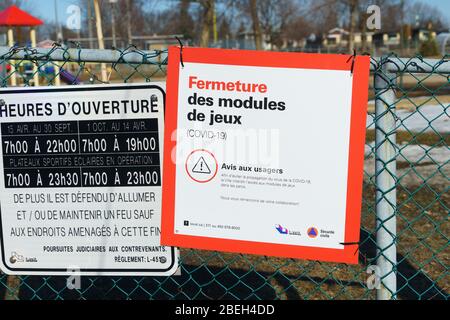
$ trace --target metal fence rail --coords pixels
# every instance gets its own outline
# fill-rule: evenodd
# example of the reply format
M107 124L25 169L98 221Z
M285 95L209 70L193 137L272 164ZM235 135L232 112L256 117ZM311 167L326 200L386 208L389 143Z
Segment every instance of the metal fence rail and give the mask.
M372 59L371 68L374 78L374 86L370 90L367 137L359 264L355 266L340 264L264 257L185 249L181 250L181 276L161 278L155 277L83 277L81 290L68 290L65 277L9 276L0 274L0 299L220 299L224 298L237 299L449 299L449 224L450 148L450 63L446 57L439 59L424 59L419 56L408 59L390 55L377 59ZM87 50L76 46L70 49L55 45L48 49L12 48L0 47L0 86L58 85L64 82L71 84L80 82L91 83L145 82L164 79L167 63L167 51L141 51L131 47L121 50ZM106 65L108 78L102 80L100 64Z

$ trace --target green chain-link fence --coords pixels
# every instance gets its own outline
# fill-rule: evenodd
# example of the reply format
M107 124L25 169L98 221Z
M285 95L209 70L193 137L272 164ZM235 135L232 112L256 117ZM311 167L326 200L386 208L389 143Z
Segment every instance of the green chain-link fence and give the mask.
M23 276L17 277L0 274L0 299L324 299L447 299L449 295L449 226L448 222L450 202L449 185L450 133L450 64L445 57L439 60L425 60L420 57L404 59L391 55L380 59L371 59L375 85L369 89L370 96L367 126L367 138L359 265L350 265L186 249L181 249L181 276L165 277L82 277L80 290L68 290L65 276ZM0 86L7 87L13 84L18 86L93 83L143 82L164 80L167 62L167 51L144 52L132 47L121 50L86 50L76 46L70 49L55 45L50 49L0 48ZM368 284L368 279L376 280L378 274L382 285L379 291ZM330 144L334 134L330 131Z

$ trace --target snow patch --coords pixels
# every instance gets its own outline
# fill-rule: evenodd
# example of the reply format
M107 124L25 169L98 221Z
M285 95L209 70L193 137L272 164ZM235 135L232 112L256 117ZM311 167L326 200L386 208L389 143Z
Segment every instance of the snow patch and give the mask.
M401 130L405 131L407 130L415 132L433 132L446 133L450 132L450 109L439 105L428 105L418 108L416 111L410 112L406 110L397 110L397 130ZM371 129L375 129L374 119L376 114L367 114L367 128Z
M396 153L397 161L402 162L407 162L415 164L426 163L432 162L440 165L444 164L449 161L450 157L450 149L447 147L432 147L425 145L415 145L411 144L406 146L402 145L396 147ZM374 157L376 152L374 148L376 143L372 142L365 145L365 154L366 158Z

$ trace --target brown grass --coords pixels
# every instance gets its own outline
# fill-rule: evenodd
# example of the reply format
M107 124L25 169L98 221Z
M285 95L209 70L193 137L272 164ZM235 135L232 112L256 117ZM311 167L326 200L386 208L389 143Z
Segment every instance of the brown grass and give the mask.
M303 299L373 299L376 291L367 289L365 282L368 276L366 270L369 265L375 263L373 249L363 249L374 240L375 229L375 187L370 184L365 184L363 197L362 228L366 232L362 238L363 242L359 264L354 266L341 264L245 255L188 249L182 249L181 254L184 265L190 265L214 267L220 270L225 267L246 272L259 274L271 285L278 298L285 299L295 297ZM447 267L449 263L449 247L447 238L450 233L450 226L447 222L450 194L444 190L434 190L426 186L415 186L407 189L400 186L397 188L398 196L397 231L399 259L402 263L398 270L405 277L411 277L399 295L402 299L431 298L432 289L427 291L433 280L443 290L448 290L449 276ZM366 238L370 233L372 240ZM411 288L419 292L418 296ZM432 280L424 282L427 277ZM246 280L235 279L237 282Z

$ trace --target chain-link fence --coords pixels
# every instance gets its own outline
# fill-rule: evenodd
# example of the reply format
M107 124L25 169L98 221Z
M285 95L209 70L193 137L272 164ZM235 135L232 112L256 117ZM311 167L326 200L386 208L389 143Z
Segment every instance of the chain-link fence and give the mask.
M350 265L186 249L181 249L181 276L165 277L81 277L81 289L68 290L65 276L14 276L0 275L0 299L325 299L447 299L449 295L449 226L448 221L450 202L449 186L450 96L450 64L445 57L439 60L425 60L420 57L404 59L391 55L380 59L372 59L371 67L374 77L374 86L369 88L370 98L367 119L367 138L359 265ZM132 47L121 50L88 50L75 46L71 50L55 45L47 49L11 48L0 47L0 86L50 85L96 83L143 82L164 80L166 72L167 51L144 52ZM376 290L378 279L382 286ZM329 129L330 141L334 135ZM330 166L334 159L330 153Z

